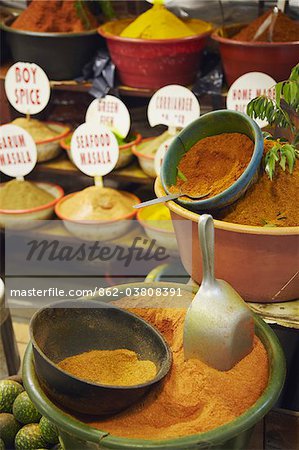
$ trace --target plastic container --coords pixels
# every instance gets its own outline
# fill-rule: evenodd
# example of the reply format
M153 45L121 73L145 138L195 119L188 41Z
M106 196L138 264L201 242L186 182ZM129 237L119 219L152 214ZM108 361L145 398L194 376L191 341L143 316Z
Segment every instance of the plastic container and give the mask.
M161 171L161 179L164 190L169 194L169 187L176 183L177 175L177 168L182 158L195 143L204 138L225 133L241 133L247 135L254 143L254 150L250 162L240 177L229 187L215 196L206 199L189 201L181 198L177 199L176 202L188 209L194 211L213 210L217 208L222 208L231 204L241 197L256 178L263 154L264 143L261 130L255 122L245 114L233 111L223 110L210 112L195 120L181 131L173 140L163 160Z
M24 358L23 369L23 381L28 394L40 412L57 425L61 437L66 450L85 450L122 449L173 450L179 449L186 450L198 450L203 449L216 450L246 450L253 426L261 420L276 402L283 386L285 375L285 362L283 352L277 338L269 326L261 318L255 317L256 332L264 344L268 354L270 370L268 385L260 398L250 409L236 419L225 425L211 431L186 437L168 440L151 440L131 439L116 437L99 430L94 429L69 415L52 403L42 390L35 373L33 359L33 354L31 344L29 344ZM186 286L175 283L158 283L154 284L148 283L146 287L180 287L186 291L191 291ZM142 287L143 283L121 286ZM109 301L109 298L100 298L105 301Z
M18 61L35 63L43 68L50 80L71 80L81 75L84 65L91 60L98 48L104 47L104 42L95 30L86 31L78 33L36 32L15 29L10 27L10 25L16 17L8 19L1 24L0 27L5 33L6 41L10 48L12 57L12 62L18 62Z
M212 35L212 39L219 43L219 47L227 83L229 86L240 76L249 72L262 72L267 74L274 78L277 82L288 79L292 68L298 63L299 47L299 41L291 42L245 42L232 40L230 37L237 33L244 25L235 25L217 29Z
M111 30L115 30L115 22L109 22L98 29L99 34L106 39L111 58L116 66L121 83L127 86L138 88L158 89L166 85L173 84L188 85L193 83L200 65L202 53L206 45L208 37L213 29L200 35L176 39L152 40L125 38L121 37L116 34L112 34ZM124 19L118 23L129 24L132 19Z

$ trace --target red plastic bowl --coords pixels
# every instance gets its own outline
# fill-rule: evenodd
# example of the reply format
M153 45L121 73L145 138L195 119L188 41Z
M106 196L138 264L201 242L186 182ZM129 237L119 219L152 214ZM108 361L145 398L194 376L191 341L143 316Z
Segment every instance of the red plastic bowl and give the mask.
M193 83L200 65L202 53L205 47L208 37L211 33L212 29L200 35L177 39L151 40L124 38L110 32L108 30L115 28L115 22L109 22L98 29L99 34L106 38L111 58L116 66L121 83L127 86L139 88L157 89L166 85L171 84L189 85Z
M282 81L288 78L293 67L298 63L299 47L299 41L289 42L246 42L236 41L229 38L238 32L244 25L240 26L235 25L217 29L212 35L212 39L218 42L226 79L229 86L238 78L245 73L256 71L265 73L273 77L275 81Z

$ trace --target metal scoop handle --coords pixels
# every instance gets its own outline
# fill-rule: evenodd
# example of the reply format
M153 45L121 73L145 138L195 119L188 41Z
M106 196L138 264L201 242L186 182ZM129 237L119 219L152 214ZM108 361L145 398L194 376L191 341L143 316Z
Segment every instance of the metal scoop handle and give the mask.
M202 214L200 218L198 225L198 230L202 256L203 264L203 274L202 285L211 285L215 283L214 266L214 227L213 216L206 214Z
M181 193L177 193L175 194L171 194L161 197L157 198L147 201L134 205L133 208L137 209L153 205L160 203L162 203L179 198L179 197L183 195Z

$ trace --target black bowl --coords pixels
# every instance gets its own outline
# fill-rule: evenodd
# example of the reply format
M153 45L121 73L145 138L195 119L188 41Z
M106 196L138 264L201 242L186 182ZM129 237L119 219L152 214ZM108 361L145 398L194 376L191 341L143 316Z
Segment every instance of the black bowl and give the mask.
M166 375L171 367L172 355L168 346L158 331L144 320L124 310L105 303L93 300L70 300L53 304L46 308L39 310L33 317L30 324L31 339L33 347L36 373L42 386L50 397L66 408L79 413L97 415L107 415L116 413L126 408L138 400L152 387L162 380ZM157 366L157 376L148 382L139 385L126 387L122 386L109 386L86 381L71 375L58 367L57 363L70 356L92 350L113 350L123 348L136 352L141 359L152 360Z
M83 66L92 59L97 49L105 47L104 39L98 34L96 29L77 33L35 32L15 29L10 26L16 18L9 17L0 24L0 28L5 34L6 41L10 48L13 62L28 62L35 63L43 68L50 80L71 80L81 75Z

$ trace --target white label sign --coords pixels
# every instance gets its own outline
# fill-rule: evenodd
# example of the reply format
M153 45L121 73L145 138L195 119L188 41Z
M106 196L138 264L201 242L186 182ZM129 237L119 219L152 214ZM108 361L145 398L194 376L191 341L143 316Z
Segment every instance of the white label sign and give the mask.
M159 124L163 124L169 127L183 128L189 124L200 116L200 105L195 95L187 88L179 85L169 85L158 90L152 97L149 103L147 114L149 122L152 127Z
M231 86L227 95L227 109L241 112L246 114L247 104L253 99L258 96L265 94L270 98L274 100L275 98L275 91L274 87L276 82L273 78L266 74L259 72L250 72L239 77ZM266 120L255 119L259 126L263 127L268 124Z
M17 62L9 68L5 78L5 89L7 97L11 105L18 111L24 114L36 114L43 110L48 104L50 96L50 84L47 76L41 67L33 63Z
M123 138L127 136L130 129L131 121L129 112L125 104L121 100L116 97L108 95L103 98L93 100L89 106L87 110L85 119L87 123L95 123L106 126L112 130L118 133Z
M173 141L175 138L175 136L168 139L160 145L155 155L154 166L155 164L155 171L158 177L160 175L160 171L163 161L165 155L170 145Z
M82 123L75 131L72 136L71 143L71 154L74 162L80 171L91 177L103 176L112 171L118 161L119 153L119 147L115 136L107 127L98 125L94 123Z
M23 177L32 171L36 164L37 160L37 152L36 145L31 135L27 131L20 127L12 124L8 124L0 127L0 170L5 174L11 177Z

